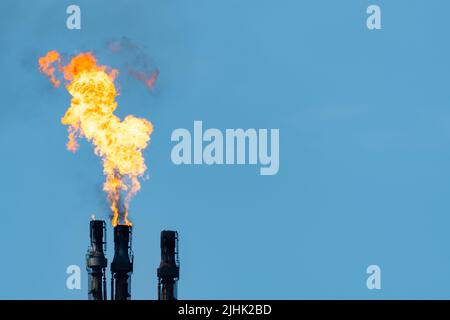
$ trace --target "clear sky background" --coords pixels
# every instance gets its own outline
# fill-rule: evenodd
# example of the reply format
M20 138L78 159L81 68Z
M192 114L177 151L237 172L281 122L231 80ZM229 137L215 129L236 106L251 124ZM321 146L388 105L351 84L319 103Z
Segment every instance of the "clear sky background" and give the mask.
M119 68L119 116L131 114L151 120L155 128L150 146L144 151L150 177L131 204L131 218L134 223L135 266L132 281L132 294L134 299L156 299L156 270L160 259L159 234L162 229L174 229L180 232L181 279L179 283L179 298L193 299L240 298L288 299L307 298L450 298L450 43L450 2L445 0L349 1L200 0L192 1L11 1L0 2L1 75L0 80L1 219L0 298L51 299L86 299L87 277L83 260L89 243L88 225L91 214L107 219L109 212L102 186L104 180L100 159L94 155L91 145L83 140L76 155L66 151L66 128L59 122L71 100L65 88L55 89L37 69L37 59L53 48L67 55L92 50L101 64ZM175 166L170 159L172 131L177 128L192 129L194 120L202 120L205 128L280 128L280 172L274 176L259 176L259 166ZM126 62L108 52L106 41L125 36L143 47L160 74L154 94L120 68ZM366 27L366 7L374 3L382 7L382 31L369 31ZM66 267L74 263L82 267L82 290L66 290ZM67 30L65 8L75 2L82 10L82 30ZM382 291L366 289L366 268L373 263L382 268ZM109 226L108 259L112 260L112 232Z

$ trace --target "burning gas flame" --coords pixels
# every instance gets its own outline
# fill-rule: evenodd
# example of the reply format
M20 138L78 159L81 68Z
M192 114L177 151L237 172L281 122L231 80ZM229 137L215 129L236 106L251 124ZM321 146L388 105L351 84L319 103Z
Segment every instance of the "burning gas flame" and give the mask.
M39 61L40 71L48 76L50 80L53 84L55 87L59 87L61 81L56 79L54 74L55 70L55 66L51 66L56 62L60 65L60 56L58 52L56 51L49 51L46 55L46 56L39 58Z
M114 84L114 80L118 72L105 66L99 66L94 56L90 52L78 54L66 65L61 65L60 55L55 51L49 51L47 55L39 59L40 70L49 77L51 82L57 87L60 82L54 77L55 68L52 64L56 63L63 74L66 81L66 88L72 97L71 104L61 121L68 129L69 140L67 144L67 149L74 152L78 149L77 138L84 137L95 145L95 153L102 158L104 174L107 178L102 189L107 193L113 215L112 220L113 227L119 224L132 225L128 218L128 210L130 201L133 196L140 188L139 178L145 173L146 167L142 151L146 148L153 130L153 126L148 120L128 115L121 121L114 113L117 106L115 99L117 92Z

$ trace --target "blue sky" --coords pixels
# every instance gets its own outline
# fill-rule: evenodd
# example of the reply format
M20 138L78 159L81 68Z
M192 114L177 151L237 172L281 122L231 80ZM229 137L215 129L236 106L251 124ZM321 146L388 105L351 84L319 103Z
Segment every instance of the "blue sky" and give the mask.
M83 271L82 290L66 290L66 266L76 264L84 268L84 257L88 244L88 224L91 214L107 219L109 213L102 189L101 163L85 140L76 155L65 150L66 128L59 122L71 100L64 87L56 90L37 69L37 58L53 48L68 55L92 49L101 64L120 67L121 60L109 53L105 45L109 39L125 36L143 47L160 73L154 94L122 72L117 80L120 90L118 115L132 114L151 120L155 128L150 146L144 151L150 177L131 204L131 217L134 223L135 268L132 281L132 294L135 299L156 299L156 268L159 263L159 231L172 228L180 232L181 277L178 297L189 299L245 298L284 299L321 298L450 298L450 92L449 88L450 46L448 41L450 2L442 0L352 1L237 0L153 1L2 1L0 16L1 63L0 149L2 153L0 194L2 213L2 252L0 298L24 299L85 299L87 295L87 274ZM256 166L175 166L170 159L172 131L177 128L192 128L194 120L202 120L205 128L280 128L280 172L274 176L260 176ZM382 9L382 31L369 31L366 27L366 7L375 3ZM82 30L67 30L65 7L74 3L81 7ZM366 268L375 263L382 269L382 291L366 289ZM107 253L111 262L112 240Z

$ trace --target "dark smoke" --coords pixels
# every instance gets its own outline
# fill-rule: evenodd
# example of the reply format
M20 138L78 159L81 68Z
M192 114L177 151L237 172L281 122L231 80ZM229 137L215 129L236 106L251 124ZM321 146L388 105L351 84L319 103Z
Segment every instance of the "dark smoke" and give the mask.
M107 47L111 53L124 56L126 62L125 66L128 75L137 80L145 84L149 88L153 90L155 82L159 74L159 70L153 66L151 58L149 56L142 47L134 43L128 37L120 37L122 38L109 40L107 43Z

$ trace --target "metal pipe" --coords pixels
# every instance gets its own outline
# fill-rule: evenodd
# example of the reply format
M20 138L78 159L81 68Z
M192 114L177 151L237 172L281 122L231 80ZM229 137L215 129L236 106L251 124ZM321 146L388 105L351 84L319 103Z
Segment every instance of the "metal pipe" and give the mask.
M177 300L177 282L179 279L179 269L178 246L178 233L175 231L167 231L165 230L161 232L161 262L159 268L157 269L158 283L158 300Z
M131 276L133 269L133 254L131 248L131 241L132 227L125 225L117 225L114 229L114 237L115 251L113 260L111 264L112 280L114 283L114 290L112 290L112 296L114 300L129 300L131 297Z
M92 220L90 223L90 245L86 257L86 266L89 274L88 295L89 300L104 300L106 297L106 283L104 283L106 275L105 274L105 269L107 266L107 260L105 256L106 246L106 223L102 220Z

